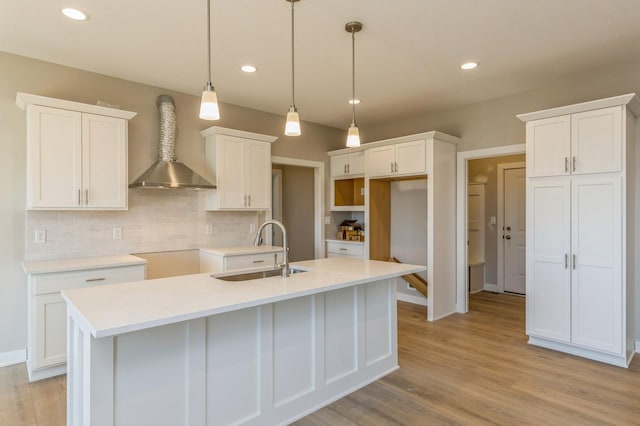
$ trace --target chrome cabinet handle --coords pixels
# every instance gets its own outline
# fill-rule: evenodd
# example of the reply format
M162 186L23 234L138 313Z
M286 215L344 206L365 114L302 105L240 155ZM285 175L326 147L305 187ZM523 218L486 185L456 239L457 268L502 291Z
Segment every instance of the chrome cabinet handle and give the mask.
M243 206L246 207L247 207L247 196L245 196L247 195L243 196Z
M572 159L572 171L575 172L576 172L576 162L577 164L576 156L573 156Z
M568 173L569 171L569 158L567 157L565 157L565 172Z
M345 248L339 248L339 250L343 251L347 251L349 249Z
M255 264L260 263L264 263L264 260L262 259L260 260L253 260L254 265Z
M347 166L345 163L344 168L344 174L347 174Z
M577 264L576 260L576 256L577 255L573 254L573 258L572 259L573 262L572 269L574 269L575 271L576 267L576 263Z
M398 170L398 164L397 162L393 163L395 164L395 171L397 174Z
M94 278L86 279L85 282L92 282L103 281L107 278L102 277L100 278Z
M88 189L85 189L85 205L88 205L88 198L89 200L88 193Z
M251 195L250 195L246 198L248 198L248 206L251 207Z
M564 257L564 265L565 269L568 269L568 254L565 254Z
M395 172L394 171L394 163L392 162L390 163L391 167L391 173Z
M348 164L346 165L347 169L347 174L351 173L350 172L350 164Z
M82 190L78 189L78 205L81 205L81 191Z

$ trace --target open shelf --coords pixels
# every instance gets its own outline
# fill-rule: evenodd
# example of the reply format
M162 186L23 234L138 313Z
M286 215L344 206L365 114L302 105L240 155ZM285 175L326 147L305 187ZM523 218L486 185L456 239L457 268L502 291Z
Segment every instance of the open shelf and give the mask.
M333 183L334 194L332 206L332 210L364 210L364 177L355 178L334 180Z

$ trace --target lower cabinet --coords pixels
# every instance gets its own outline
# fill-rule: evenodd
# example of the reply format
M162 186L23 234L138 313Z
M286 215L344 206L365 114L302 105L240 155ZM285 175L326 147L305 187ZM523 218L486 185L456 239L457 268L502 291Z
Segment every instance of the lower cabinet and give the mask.
M282 247L274 247L273 251L262 251L257 253L249 251L245 252L234 250L230 252L211 250L200 250L200 272L208 272L217 273L250 268L268 267L277 265L283 262Z
M326 240L327 252L327 257L337 257L341 256L345 257L364 258L364 243L355 241L330 240Z
M45 273L34 273L28 275L28 293L29 297L28 310L28 333L27 366L30 381L38 380L66 373L67 347L67 324L66 320L67 312L66 304L60 292L67 289L142 280L145 279L145 264L138 265Z

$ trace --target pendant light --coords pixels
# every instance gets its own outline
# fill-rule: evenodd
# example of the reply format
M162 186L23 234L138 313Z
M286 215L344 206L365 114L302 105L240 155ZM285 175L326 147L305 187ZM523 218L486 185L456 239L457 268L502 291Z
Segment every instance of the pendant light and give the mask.
M199 117L206 120L219 120L220 118L219 110L216 92L211 80L211 31L210 26L211 14L210 7L211 0L207 0L207 42L208 64L208 80L202 93L201 103Z
M345 26L345 30L351 33L352 37L352 110L352 121L348 131L346 146L349 147L356 147L360 146L359 130L356 123L356 116L355 111L356 107L355 84L355 33L362 30L362 23L355 21L350 21Z
M291 3L291 105L287 114L285 129L285 135L290 136L297 136L301 135L301 130L298 112L294 102L295 86L294 50L294 4L300 0L285 0Z

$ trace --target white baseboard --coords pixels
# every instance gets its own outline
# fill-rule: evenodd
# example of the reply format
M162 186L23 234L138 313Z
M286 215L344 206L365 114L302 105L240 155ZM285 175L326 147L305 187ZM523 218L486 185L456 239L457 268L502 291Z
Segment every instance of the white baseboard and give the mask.
M410 295L403 293L398 292L397 295L397 300L424 306L427 306L427 299L421 296L416 296Z
M486 290L483 288L481 288L474 291L472 291L468 294L476 294L480 292L481 292Z
M26 349L17 350L8 352L0 353L0 367L4 367L24 362L26 361Z
M500 292L498 285L499 284L488 283L484 283L484 287L482 288L486 291L495 292Z

